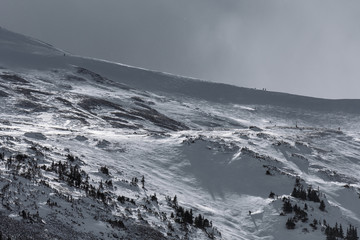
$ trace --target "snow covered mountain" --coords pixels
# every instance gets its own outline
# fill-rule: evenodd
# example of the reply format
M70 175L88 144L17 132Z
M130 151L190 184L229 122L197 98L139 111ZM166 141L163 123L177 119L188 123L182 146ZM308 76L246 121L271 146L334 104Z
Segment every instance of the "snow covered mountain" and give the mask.
M360 225L360 127L359 123L360 100L329 100L244 88L180 77L100 60L71 55L40 41L0 28L0 227L1 235L13 239L252 239L331 239L345 237L356 239L356 230Z

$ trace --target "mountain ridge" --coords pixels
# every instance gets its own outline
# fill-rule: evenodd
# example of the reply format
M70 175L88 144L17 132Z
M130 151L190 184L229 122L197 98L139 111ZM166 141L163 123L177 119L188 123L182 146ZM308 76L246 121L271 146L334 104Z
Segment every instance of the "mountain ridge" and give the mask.
M119 80L132 87L141 89L147 91L159 91L170 94L182 94L191 97L200 98L209 101L238 103L243 104L273 104L279 106L303 108L307 108L315 110L359 112L360 106L360 99L327 99L276 92L252 89L221 83L210 82L202 80L173 75L166 73L149 70L107 61L89 58L85 58L65 53L40 41L40 45L57 53L54 57L39 54L38 56L43 63L41 65L52 67L47 65L68 67L72 65L84 67L99 73L104 76L111 79L115 79L119 76L124 76ZM18 55L14 60L14 64L18 65L19 58L25 59L24 67L36 68L36 61L27 61L26 56ZM16 34L2 28L2 36L6 36L10 35L21 36L24 41L28 40L30 43L39 44L39 41ZM140 77L144 74L148 74L146 81ZM2 42L2 51L7 43Z

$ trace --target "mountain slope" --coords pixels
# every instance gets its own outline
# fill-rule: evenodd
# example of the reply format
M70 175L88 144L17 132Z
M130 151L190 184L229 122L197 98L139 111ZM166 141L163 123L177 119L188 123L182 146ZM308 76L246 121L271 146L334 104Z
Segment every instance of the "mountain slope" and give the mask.
M360 226L359 189L359 152L360 148L359 125L359 100L327 100L242 88L170 75L99 60L70 55L43 43L0 28L0 137L1 201L0 211L5 222L11 222L12 228L0 223L0 229L4 235L22 239L76 238L81 239L209 239L325 239L324 229L342 224L345 233L350 224L356 227ZM295 223L295 229L289 231L285 224L289 218ZM211 222L199 220L199 213ZM320 210L320 201L324 201L325 209Z

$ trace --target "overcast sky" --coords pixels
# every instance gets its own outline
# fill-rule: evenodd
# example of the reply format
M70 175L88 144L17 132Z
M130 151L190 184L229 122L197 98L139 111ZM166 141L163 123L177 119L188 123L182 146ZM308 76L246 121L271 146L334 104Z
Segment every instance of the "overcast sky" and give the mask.
M11 30L35 37L72 53L105 59L141 67L214 81L234 84L240 86L261 88L304 95L331 98L360 98L360 1L356 0L234 0L63 0L0 0L0 25Z

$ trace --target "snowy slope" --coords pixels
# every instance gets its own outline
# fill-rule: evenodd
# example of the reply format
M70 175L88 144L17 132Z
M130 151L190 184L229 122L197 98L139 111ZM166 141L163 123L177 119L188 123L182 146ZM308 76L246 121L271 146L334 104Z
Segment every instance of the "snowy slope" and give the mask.
M324 228L342 224L345 233L349 225L360 227L359 171L360 129L359 122L360 100L328 100L243 88L165 74L100 60L71 55L39 41L0 28L0 142L1 198L0 213L5 220L0 229L7 236L22 239L76 238L82 239L207 239L211 237L218 239L326 239ZM319 209L320 202L290 196L296 184L306 190L310 187L325 204L324 212ZM193 223L183 223L180 206L193 211L193 217L201 214L213 224L204 228ZM294 212L284 212L283 205L287 200L303 209L307 204L306 217ZM286 221L294 216L296 229L288 230L285 225ZM176 194L177 204L172 200ZM269 199L270 191L275 194ZM143 189L142 175L145 181Z

